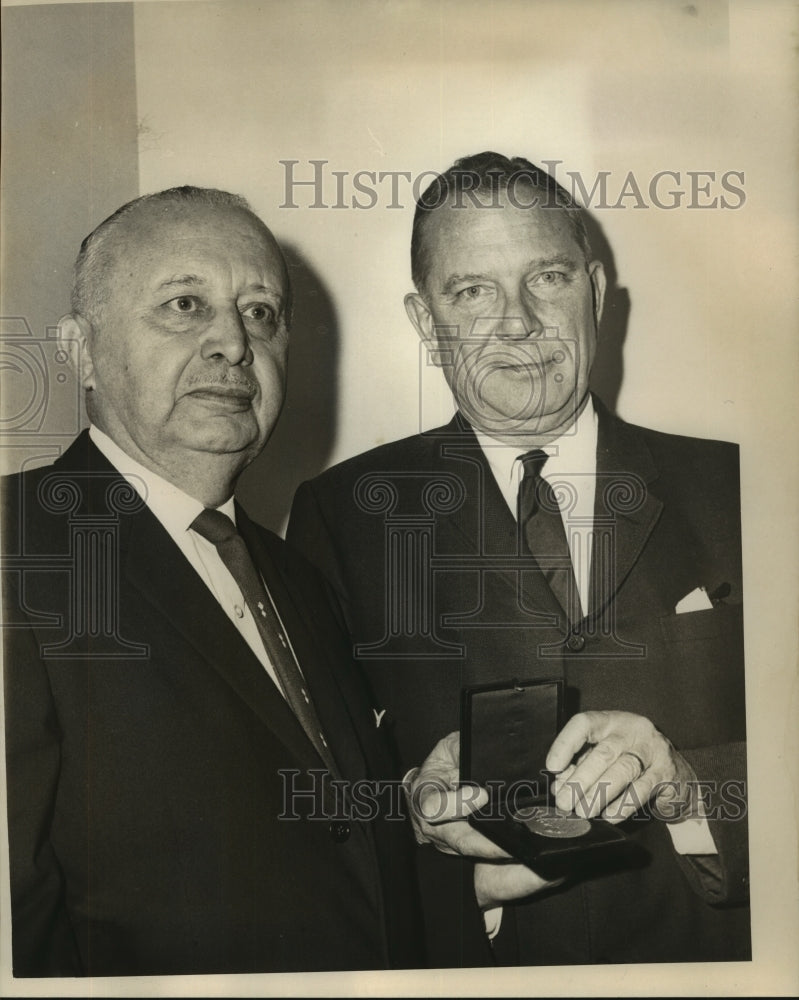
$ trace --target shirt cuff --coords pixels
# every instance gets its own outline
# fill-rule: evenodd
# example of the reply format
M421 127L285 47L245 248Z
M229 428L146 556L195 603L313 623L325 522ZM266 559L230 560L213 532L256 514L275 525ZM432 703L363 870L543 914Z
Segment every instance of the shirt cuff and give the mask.
M489 939L492 940L497 936L501 926L503 911L503 907L496 907L484 911L483 916L486 933Z
M707 819L703 818L689 818L682 821L666 824L675 850L678 854L685 855L699 854L706 855L717 855L718 851L712 837Z

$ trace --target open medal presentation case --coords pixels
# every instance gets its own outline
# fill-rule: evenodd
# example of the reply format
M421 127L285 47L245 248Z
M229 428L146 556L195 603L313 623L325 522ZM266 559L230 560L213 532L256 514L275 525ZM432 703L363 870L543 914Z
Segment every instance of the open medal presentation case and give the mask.
M545 767L546 755L562 725L564 685L561 679L520 681L466 688L462 692L460 752L461 783L475 783L489 790L489 802L483 809L468 816L470 824L511 855L547 880L579 875L610 862L619 863L628 840L617 827L601 819L588 819L556 809L550 790L550 774Z

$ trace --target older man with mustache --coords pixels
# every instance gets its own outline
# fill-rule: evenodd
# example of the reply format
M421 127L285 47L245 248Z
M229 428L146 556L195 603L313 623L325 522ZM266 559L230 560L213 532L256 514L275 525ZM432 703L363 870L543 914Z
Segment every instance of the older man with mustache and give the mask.
M413 942L409 838L403 822L356 822L330 790L330 776L345 784L378 780L392 768L341 629L337 605L319 576L275 536L252 523L232 497L238 476L264 447L283 406L291 297L285 261L271 233L239 197L208 189L178 188L126 204L85 239L77 260L72 313L59 324L62 346L73 358L92 424L52 466L6 479L4 536L5 705L14 973L18 976L172 974L381 968L420 964Z

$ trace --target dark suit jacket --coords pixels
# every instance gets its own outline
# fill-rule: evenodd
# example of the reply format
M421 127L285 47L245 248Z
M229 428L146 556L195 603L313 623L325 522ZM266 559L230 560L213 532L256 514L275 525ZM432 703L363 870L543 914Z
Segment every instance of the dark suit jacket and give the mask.
M405 768L420 763L440 737L459 728L460 688L510 679L564 678L568 713L591 709L625 710L647 716L690 759L700 780L714 783L710 826L721 854L722 880L705 879L700 858L688 863L673 851L666 826L642 813L623 825L639 852L638 863L603 871L506 909L493 952L500 962L528 964L741 959L749 956L742 636L740 521L737 448L729 444L672 436L633 426L610 415L597 400L599 430L591 613L572 629L547 583L520 553L517 527L470 427L458 416L448 426L381 447L352 459L299 487L287 538L319 564L339 593L358 655L394 735ZM455 861L423 847L420 862L433 964L482 964L492 961L484 940L470 938L464 925L440 908L445 899L467 907L469 889ZM728 596L711 610L675 615L675 604L700 585Z
M54 465L5 480L5 705L14 969L16 976L204 973L352 969L418 965L409 874L413 846L406 822L337 822L330 798L287 802L286 788L310 789L308 770L323 767L298 722L245 642L154 516L84 434ZM395 773L360 678L353 666L336 602L320 575L276 536L256 526L238 509L238 523L282 615L340 770L349 781Z

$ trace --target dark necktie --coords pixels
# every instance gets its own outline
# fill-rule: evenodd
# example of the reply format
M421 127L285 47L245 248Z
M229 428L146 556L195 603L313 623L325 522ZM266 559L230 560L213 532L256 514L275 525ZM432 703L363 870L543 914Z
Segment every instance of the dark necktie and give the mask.
M192 523L191 528L214 544L222 561L236 582L259 630L267 654L277 676L287 702L302 726L320 758L335 777L338 773L332 754L328 747L311 698L309 687L301 673L289 641L268 591L254 564L244 541L232 520L220 511L206 508Z
M570 623L578 622L582 618L576 581L571 560L571 556L557 498L550 484L540 475L548 457L545 452L537 449L522 456L524 475L518 493L518 522L522 537L530 553L537 561L554 594L566 613Z

